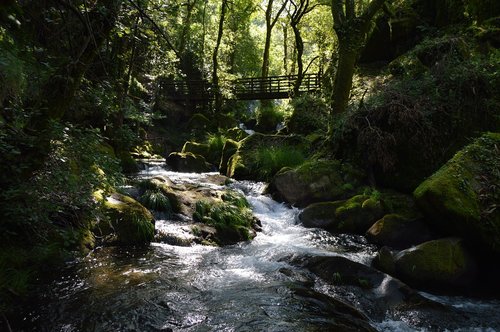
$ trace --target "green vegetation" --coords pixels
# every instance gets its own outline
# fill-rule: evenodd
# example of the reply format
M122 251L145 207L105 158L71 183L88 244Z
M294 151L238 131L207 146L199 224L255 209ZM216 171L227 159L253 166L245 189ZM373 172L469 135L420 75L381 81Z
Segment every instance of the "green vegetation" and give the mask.
M116 193L126 174L140 170L137 159L164 157L173 170L192 172L220 171L232 178L270 182L269 192L276 198L300 207L319 202L329 205L339 231L363 233L384 211L387 223L418 218L423 211L429 227L441 234L462 236L465 244L487 256L500 253L498 132L500 125L500 41L500 6L496 0L399 0L328 1L312 0L227 0L65 1L3 1L0 10L0 315L8 311L12 299L27 292L36 276L102 241L114 244L147 244L154 236L153 218L147 208L168 214L194 210L200 233L211 227L218 231L214 241L220 245L253 238L255 226L246 203L233 192L208 202L174 192L167 179L156 178L139 183L136 199ZM297 77L279 91L290 98L281 102L238 100L235 87L228 83L239 78L281 76ZM300 94L299 86L312 73L321 73L322 91ZM263 93L277 81L248 80L256 93ZM415 207L411 198L393 190L414 194L419 207ZM257 133L250 135L239 127L241 123Z
M254 228L256 221L252 214L247 201L242 195L235 192L227 191L221 197L221 201L215 201L201 200L196 202L195 211L193 214L194 221L206 224L215 228L216 232L215 236L212 240L219 245L233 244L238 242L252 239L255 235Z

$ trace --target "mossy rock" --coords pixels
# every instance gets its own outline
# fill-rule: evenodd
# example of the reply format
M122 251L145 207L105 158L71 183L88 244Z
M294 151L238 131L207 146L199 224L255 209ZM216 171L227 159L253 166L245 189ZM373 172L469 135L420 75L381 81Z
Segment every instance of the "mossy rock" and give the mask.
M139 165L129 152L123 151L117 151L116 154L120 161L121 166L124 173L129 174L135 173L139 171Z
M155 178L144 180L138 183L139 191L139 196L138 200L147 208L151 210L163 213L166 218L171 217L173 213L181 213L181 203L174 190L172 189L170 180L162 177L155 177Z
M414 53L408 53L400 56L389 63L389 70L392 75L399 76L399 75L403 76L407 75L416 76L424 73L427 69L418 58Z
M290 151L294 151L305 154L308 149L308 141L299 136L271 135L257 133L245 138L239 142L238 151L229 159L227 167L227 176L240 180L268 181L272 175L264 174L262 164L259 153L264 150L276 150L278 153L280 149L287 149ZM283 164L276 166L275 172L277 172L283 167L291 165ZM284 160L285 164L288 161Z
M296 206L303 207L315 202L330 201L338 200L347 198L360 191L364 181L365 175L363 171L347 163L343 163L336 160L311 160L295 168L280 172L273 178L269 189L273 196L275 198Z
M221 195L219 199L215 199L211 200L205 199L196 202L195 209L193 216L194 221L200 223L205 224L214 228L216 232L207 240L212 241L219 245L228 245L237 243L241 241L247 241L253 239L256 234L255 230L257 225L257 220L253 215L245 198L240 194L235 192L227 191Z
M299 215L299 219L304 227L313 228L331 229L337 221L335 217L335 213L338 207L342 205L344 201L336 201L334 202L325 202L315 203L310 205L303 210Z
M181 153L191 153L196 155L200 155L206 158L208 156L209 152L209 145L207 144L199 143L191 141L187 141L184 145L181 151Z
M284 115L278 111L277 107L271 102L266 101L262 101L258 108L256 112L256 118L257 122L256 126L256 130L263 133L272 133L277 131L277 127L284 119Z
M245 132L245 131L238 127L233 127L233 128L226 130L224 134L226 137L227 138L237 142L249 136L249 134Z
M210 128L211 124L211 121L204 115L199 113L195 113L190 119L188 123L188 128L194 130L202 130Z
M402 249L431 240L434 237L428 227L421 218L410 218L397 214L387 214L372 225L365 235L368 241L377 245L388 246L395 248Z
M373 224L377 220L384 214L384 209L381 201L372 197L364 195L357 195L344 202L336 209L335 218L338 221L331 231L341 233L347 233L364 234Z
M315 203L305 208L299 215L299 220L307 227L319 227L337 233L349 233L362 234L377 220L384 214L382 202L366 195L356 195L348 200L331 202Z
M228 163L230 159L236 152L238 150L239 144L235 141L231 139L227 139L223 147L221 159L219 166L219 170L220 174L226 175L228 170Z
M390 249L384 245L377 253L372 262L372 265L379 270L388 274L393 275L395 274L395 265L394 256Z
M195 154L189 152L185 153L179 152L172 152L167 158L167 163L174 171L183 172L189 172L198 173L209 172L212 168L210 164L208 164L203 156Z
M102 200L105 218L98 223L93 232L101 236L113 236L117 243L124 245L131 245L146 244L152 241L154 236L154 219L151 213L143 206L138 202L132 198L118 193L114 193Z
M429 226L440 231L445 234L459 236L469 243L471 247L499 256L500 252L500 210L496 207L500 199L496 184L500 183L500 153L498 149L500 145L500 133L490 133L482 136L460 151L438 171L422 183L413 193L417 204L430 222Z
M460 286L469 285L475 279L477 271L476 263L464 245L463 241L458 238L445 238L426 242L412 248L401 251L394 256L395 260L395 271L397 277L411 285L422 286L428 288L440 289L443 288L447 289L451 286Z

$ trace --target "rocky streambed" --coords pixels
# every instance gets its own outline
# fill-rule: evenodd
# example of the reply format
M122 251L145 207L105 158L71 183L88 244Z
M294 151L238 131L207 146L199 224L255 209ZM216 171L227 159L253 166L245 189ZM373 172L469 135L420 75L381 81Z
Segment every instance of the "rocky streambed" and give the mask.
M152 164L138 176L140 180L163 179L176 195L183 193L175 212L155 212L155 239L148 246L128 246L109 244L95 249L85 257L67 264L54 281L41 286L16 323L24 331L337 331L434 331L438 330L477 331L493 331L500 328L500 301L437 295L421 292L370 266L378 250L362 236L332 233L319 228L304 228L299 220L300 210L275 201L268 195L263 195L265 184L246 181L230 181L213 173L176 173L165 170L162 164ZM214 202L227 203L242 213L252 212L247 224L233 232L217 226L218 217L212 205L201 212L198 202L209 198ZM129 195L140 195L140 189L128 188ZM238 197L244 197L248 205L239 202Z

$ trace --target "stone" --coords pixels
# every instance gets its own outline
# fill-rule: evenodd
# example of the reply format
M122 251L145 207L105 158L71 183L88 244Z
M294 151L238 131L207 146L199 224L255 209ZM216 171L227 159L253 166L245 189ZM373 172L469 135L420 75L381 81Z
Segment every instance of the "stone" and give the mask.
M471 247L490 255L500 256L500 211L497 207L499 199L495 184L500 183L500 133L488 133L477 139L460 151L440 169L417 187L414 192L414 197L417 205L424 214L429 222L429 227L448 235L462 237Z
M299 215L299 220L307 227L318 227L323 228L335 233L349 233L362 234L378 219L385 213L381 201L366 195L357 195L345 201L326 202L313 204L304 209Z
M94 196L103 203L104 218L94 227L94 233L98 235L113 238L113 242L124 245L128 245L147 244L153 240L154 236L154 217L147 209L138 202L132 198L118 193L114 193L104 198L98 191Z
M168 157L166 161L169 166L175 171L182 172L188 172L199 173L208 172L212 169L203 156L194 154L189 152L188 153L176 152L172 152Z
M393 214L386 214L383 218L374 223L366 233L365 235L368 241L375 244L383 246L388 246L399 249L404 249L414 245L422 243L430 240L434 237L427 225L423 222L422 218L408 218L399 214Z
M270 184L269 191L275 199L280 200L299 207L304 207L312 203L338 200L345 199L360 191L365 179L364 172L349 164L334 160L312 160L292 169L284 170L275 175Z
M475 262L468 250L466 249L462 240L458 238L445 238L426 242L412 248L401 251L394 256L395 274L397 277L411 285L420 286L435 289L446 289L455 286L464 286L469 285L474 281L477 271L477 267Z

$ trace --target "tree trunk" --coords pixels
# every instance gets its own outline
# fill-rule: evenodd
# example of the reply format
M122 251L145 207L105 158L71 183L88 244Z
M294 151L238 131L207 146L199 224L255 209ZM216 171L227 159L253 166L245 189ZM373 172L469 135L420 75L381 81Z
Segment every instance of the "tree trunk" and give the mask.
M262 72L261 75L264 79L265 78L269 76L270 55L271 35L272 29L269 25L266 29L266 36L264 49L263 58Z
M227 4L227 0L223 0L221 7L221 11L220 15L217 39L212 58L213 60L213 66L212 81L213 87L215 91L215 110L218 111L221 109L222 103L222 96L219 85L218 68L218 52L222 40L224 24L225 17Z
M302 56L303 58L304 48L303 41L301 36L300 31L297 26L298 25L292 25L292 29L294 33L295 38L295 42L297 53L296 57L297 61L297 78L295 82L294 81L293 95L295 96L299 93L300 87L302 83L303 77L304 76L303 61Z
M357 48L350 45L348 40L343 41L339 39L339 58L332 95L332 110L333 114L337 114L342 113L346 110L349 100L353 77L358 54Z

